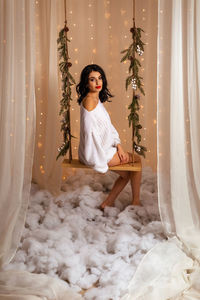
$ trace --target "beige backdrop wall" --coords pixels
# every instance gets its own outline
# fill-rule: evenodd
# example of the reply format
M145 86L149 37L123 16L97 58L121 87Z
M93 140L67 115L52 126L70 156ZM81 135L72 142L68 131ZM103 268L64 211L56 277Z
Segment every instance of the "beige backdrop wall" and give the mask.
M126 150L131 150L131 130L128 125L127 117L129 113L128 106L131 101L132 90L125 91L125 80L128 74L128 63L119 63L122 56L120 52L129 46L131 42L131 36L130 29L132 25L133 9L132 0L121 1L117 0L86 0L82 1L70 0L67 4L67 16L69 31L68 36L70 40L69 47L69 52L72 64L71 72L78 84L80 73L85 65L95 63L103 67L106 73L110 90L115 96L111 103L105 104L114 125L118 131L123 145ZM60 132L60 119L58 115L59 110L60 92L59 78L56 41L58 33L64 24L64 1L58 0L36 0L36 7L36 88L37 110L37 128L33 178L43 187L55 193L59 192L61 173L61 158L56 162L57 149L62 141L62 136ZM140 59L142 64L141 75L144 79L145 97L141 97L140 119L143 126L142 132L142 144L149 148L143 165L150 165L155 171L157 166L156 155L156 94L157 24L157 0L136 0L136 26L144 29L143 39L146 44L144 54ZM74 85L73 89L72 116L72 134L79 138L79 107L76 101L77 97ZM73 158L77 157L79 139L73 139Z

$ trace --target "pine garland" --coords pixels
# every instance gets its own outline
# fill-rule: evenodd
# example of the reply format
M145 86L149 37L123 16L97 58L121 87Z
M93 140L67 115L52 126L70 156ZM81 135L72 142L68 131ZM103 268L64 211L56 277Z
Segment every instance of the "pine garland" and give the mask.
M57 159L61 156L63 156L67 154L67 153L69 149L69 159L71 162L72 158L71 140L73 136L71 135L70 116L70 101L72 101L71 94L71 86L75 84L76 83L72 75L70 74L69 69L72 65L69 61L68 48L67 42L71 42L70 41L67 37L67 33L69 30L65 23L64 29L63 27L59 33L59 37L57 40L59 56L59 66L62 76L62 98L60 101L61 108L59 114L60 116L61 114L63 118L61 121L61 130L63 133L63 141L62 145L58 149L59 153L57 157Z
M129 48L120 52L123 54L125 53L121 60L121 62L128 60L130 61L129 71L129 75L126 80L126 91L131 83L132 84L133 94L132 101L128 108L130 109L130 113L128 117L129 123L129 128L132 124L133 134L133 149L140 155L145 156L145 152L147 151L146 147L140 145L141 140L141 136L140 131L142 129L142 125L140 123L139 116L138 112L140 108L139 99L140 101L140 96L134 92L138 89L144 96L145 94L142 82L142 78L139 74L139 69L141 65L140 61L136 58L136 54L140 56L144 53L144 44L141 39L141 33L144 32L141 28L135 28L135 21L133 26L130 30L132 34L133 41ZM134 138L135 136L138 142L135 142Z

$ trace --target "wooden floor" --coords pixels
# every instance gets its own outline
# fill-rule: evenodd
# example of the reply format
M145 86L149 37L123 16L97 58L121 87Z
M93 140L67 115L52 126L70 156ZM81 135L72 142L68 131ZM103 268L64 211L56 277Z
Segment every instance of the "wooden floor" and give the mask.
M109 167L110 170L114 170L129 171L141 171L142 167L140 162L134 162L136 163L131 163L118 165L113 167ZM63 167L72 168L90 168L90 167L83 164L77 159L73 159L70 164L69 161L69 159L64 159L62 165Z

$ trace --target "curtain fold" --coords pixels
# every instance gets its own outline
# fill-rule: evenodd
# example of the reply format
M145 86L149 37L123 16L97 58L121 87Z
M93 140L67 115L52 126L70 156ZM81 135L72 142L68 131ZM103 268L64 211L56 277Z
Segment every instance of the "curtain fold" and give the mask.
M35 79L36 101L36 113L37 117L36 122L36 139L34 155L33 176L33 180L38 183L40 187L48 190L55 195L60 192L61 178L62 173L61 166L61 160L56 161L56 156L59 154L57 150L60 145L61 140L60 131L59 103L61 96L59 85L58 60L57 57L57 44L59 15L58 10L58 5L63 5L63 1L49 0L45 0L41 1L37 1L35 9L36 42L36 66Z
M200 273L200 206L200 183L200 142L199 127L200 101L199 93L200 65L200 54L198 50L200 46L199 28L200 3L196 0L172 0L168 1L159 0L158 15L158 49L157 102L158 108L157 112L158 164L158 190L160 214L165 231L169 238L166 242L156 245L144 258L136 272L132 281L129 286L129 293L122 299L147 300L193 300L200 299L199 279ZM145 284L140 286L141 279Z
M0 74L0 101L1 105L0 116L0 186L0 300L20 300L24 299L28 300L45 299L51 300L76 299L81 299L81 296L69 289L66 283L63 281L49 277L43 274L33 274L19 270L6 271L5 266L13 257L20 242L21 234L24 226L29 197L31 181L35 136L35 76L35 3L38 1L26 0L20 0L16 1L8 0L0 0L0 63L1 67Z
M34 2L30 1L1 1L1 23L0 27L1 33L1 42L0 63L1 67L0 88L1 97L0 132L0 142L1 146L0 163L1 167L0 174L0 197L1 201L0 220L0 265L7 263L13 256L19 243L24 224L28 202L30 187L33 157L35 126L35 104L34 81L34 56L30 54L34 46Z

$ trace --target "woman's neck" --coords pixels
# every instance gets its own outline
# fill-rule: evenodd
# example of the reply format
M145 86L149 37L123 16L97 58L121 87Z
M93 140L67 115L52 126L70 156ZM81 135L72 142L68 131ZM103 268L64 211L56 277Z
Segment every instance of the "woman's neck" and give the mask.
M90 91L87 95L91 97L94 101L98 101L99 99L99 92L91 93Z

